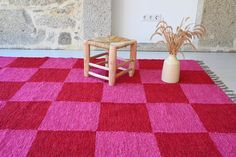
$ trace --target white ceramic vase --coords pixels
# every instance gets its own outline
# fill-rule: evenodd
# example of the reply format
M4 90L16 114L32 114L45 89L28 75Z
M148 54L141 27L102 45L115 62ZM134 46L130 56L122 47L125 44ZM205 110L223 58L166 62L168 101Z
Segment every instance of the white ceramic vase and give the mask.
M167 83L175 83L179 82L180 74L180 63L177 59L176 55L169 54L168 58L166 59L165 60L163 65L162 74L162 81L166 82Z

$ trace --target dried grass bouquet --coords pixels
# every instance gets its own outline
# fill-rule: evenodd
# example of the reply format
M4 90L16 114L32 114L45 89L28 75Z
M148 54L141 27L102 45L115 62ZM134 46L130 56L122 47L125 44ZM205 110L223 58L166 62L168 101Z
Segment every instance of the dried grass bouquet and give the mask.
M202 25L196 25L192 23L188 24L187 23L190 18L188 17L183 19L180 25L180 26L177 27L175 33L172 27L165 21L162 18L160 21L157 25L156 27L156 31L152 34L151 38L152 40L154 36L158 35L162 37L163 37L164 40L159 41L158 43L162 43L166 44L166 46L170 54L175 55L178 53L182 46L189 45L195 50L196 50L196 48L192 42L194 38L201 38L206 34L206 30L204 26Z

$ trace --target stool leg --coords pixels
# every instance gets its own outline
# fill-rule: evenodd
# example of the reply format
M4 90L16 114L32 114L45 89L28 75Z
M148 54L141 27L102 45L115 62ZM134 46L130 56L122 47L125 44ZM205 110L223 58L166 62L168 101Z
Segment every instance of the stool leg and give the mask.
M117 54L117 50L115 46L111 46L109 52L110 50L109 55L109 85L112 86L115 84L116 76L116 62Z
M89 77L89 72L90 68L89 66L90 58L90 44L89 46L88 41L84 41L84 75L85 77Z
M130 60L132 60L132 62L130 62L129 67L131 69L133 70L129 71L129 76L132 77L133 77L133 76L135 72L136 61L137 55L137 42L135 42L135 43L131 45L130 56Z
M105 61L108 63L105 63L105 67L108 67L109 55L109 50L107 50L108 54L108 55L105 56Z

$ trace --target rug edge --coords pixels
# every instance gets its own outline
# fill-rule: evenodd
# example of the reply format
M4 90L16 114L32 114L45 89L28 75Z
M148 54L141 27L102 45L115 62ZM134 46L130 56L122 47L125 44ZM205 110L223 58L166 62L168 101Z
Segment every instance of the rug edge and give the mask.
M212 71L209 66L206 65L205 62L198 60L197 61L198 63L211 78L215 83L218 87L220 87L225 94L235 103L236 103L236 93L227 86L215 72Z

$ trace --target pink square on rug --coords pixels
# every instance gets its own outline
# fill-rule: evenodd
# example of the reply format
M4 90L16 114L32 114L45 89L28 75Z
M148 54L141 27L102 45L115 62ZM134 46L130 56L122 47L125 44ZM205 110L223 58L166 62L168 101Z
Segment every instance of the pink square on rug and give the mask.
M235 157L236 155L236 136L235 132L234 134L223 134L213 133L211 134L210 135L211 139L213 140L218 149L222 155L224 157Z
M53 68L62 69L60 68L64 69L69 68L69 69L73 67L76 62L77 59L69 58L50 58L40 67L43 68Z
M5 106L6 102L2 101L0 101L0 110Z
M4 67L8 65L13 62L16 58L10 57L3 57L5 58L1 57L0 58L0 67Z
M116 86L109 86L108 84L104 84L103 93L103 97L102 101L105 102L122 103L146 103L146 99L145 95L144 88L142 85L138 84L116 84Z
M60 130L64 131L68 130L85 131L96 131L96 130L98 126L98 122L100 110L100 104L98 103L86 103L66 102L55 102L49 109L44 119L39 128L39 130L54 130L52 131Z
M232 100L216 85L204 85L182 84L181 86L184 92L190 103L208 103L219 104L232 103Z
M46 101L51 101L55 100L62 87L63 84L61 83L51 83L42 82L38 83L28 83L24 84L22 88L15 94L11 100L14 101L41 101L39 100Z
M195 112L191 106L192 105L186 104L179 104L163 103L161 104L148 104L147 107L152 127L154 132L171 132L175 133L177 132L181 133L200 132L206 132L206 130Z
M36 73L37 69L35 68L7 68L0 70L0 81L4 81L8 82L6 81L17 82L21 82L29 80L32 76L32 75Z
M27 154L36 136L37 132L35 131L19 131L13 130L11 131L0 131L0 156L3 157L8 157L12 156L17 157L25 157Z
M124 157L131 157L131 156L135 157L140 156L140 157L144 156L151 157L157 157L161 156L158 148L156 140L154 135L150 133L136 133L116 132L97 132L96 141L96 149L95 156L100 157L113 157L117 156Z
M192 60L181 60L180 63L181 63L180 66L181 70L185 70L198 71L203 71L203 69L201 67L196 61Z
M84 77L84 70L82 69L72 69L68 75L65 81L66 82L102 82L102 80L92 77Z
M142 82L143 83L165 83L161 80L162 70L152 70L146 69L142 69L140 70L140 74Z

